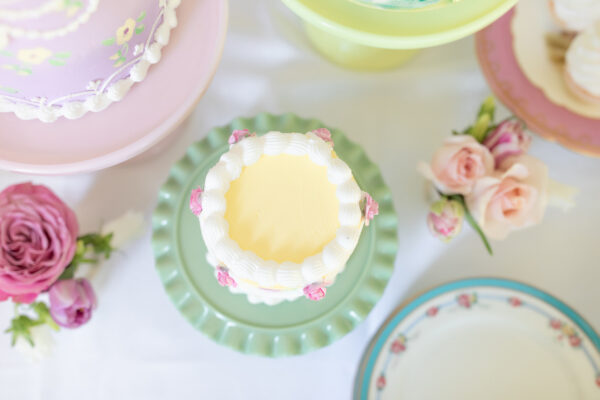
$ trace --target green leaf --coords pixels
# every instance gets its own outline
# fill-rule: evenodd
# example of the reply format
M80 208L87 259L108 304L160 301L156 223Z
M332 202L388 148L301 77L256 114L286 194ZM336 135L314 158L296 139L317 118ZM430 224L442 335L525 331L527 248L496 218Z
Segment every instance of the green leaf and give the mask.
M143 10L136 20L138 22L140 22L144 20L146 16L146 12L144 11Z
M494 96L488 96L481 106L478 113L478 118L482 116L483 115L488 115L490 116L490 120L493 121L494 120L495 112L495 101L493 97Z
M13 347L20 336L24 339L34 348L35 344L32 339L30 329L35 326L42 325L43 322L34 320L25 315L21 315L12 319L10 327L3 332L8 333L12 334L11 344Z
M470 128L468 133L476 139L480 144L484 140L491 122L492 122L489 114L482 114L478 119L476 123Z
M63 272L59 277L58 280L66 280L73 279L77 270L77 266L73 263L72 263L67 266Z
M4 50L0 50L0 56L9 57L13 57L13 53L9 52L11 51Z
M51 59L47 62L51 65L56 66L64 66L66 64L65 61L61 60L53 59Z
M140 34L144 32L145 28L145 25L143 24L141 24L135 28L135 32L136 34Z
M70 58L71 54L70 52L61 52L57 53L54 53L54 57L56 57L64 59Z
M102 42L103 45L107 46L111 46L115 44L116 43L116 39L113 37L108 39L107 39Z
M19 92L18 90L8 87L0 86L0 91L3 91L11 94L15 94Z
M37 302L32 305L33 310L37 313L38 317L38 321L46 324L56 331L60 329L58 325L51 316L50 311L45 303L41 302Z

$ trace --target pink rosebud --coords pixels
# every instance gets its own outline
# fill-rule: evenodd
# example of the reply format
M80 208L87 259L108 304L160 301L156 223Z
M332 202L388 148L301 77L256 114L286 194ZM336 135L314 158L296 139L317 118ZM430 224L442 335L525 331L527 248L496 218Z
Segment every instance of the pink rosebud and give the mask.
M333 142L332 138L331 133L328 129L324 128L321 128L311 131L318 137L327 143L333 146Z
M55 322L59 325L68 328L76 328L88 322L92 316L92 312L96 307L96 297L91 284L84 278L78 279L62 280L55 283L49 290L50 308L50 313Z
M438 313L439 310L438 307L432 307L428 309L426 314L430 317L435 317Z
M550 322L550 326L554 329L557 330L561 328L562 326L562 322L556 319L552 319Z
M319 283L314 283L310 285L305 286L303 290L304 294L309 300L318 301L324 298L326 294L327 289L326 288L323 284Z
M522 305L522 301L519 298L515 297L510 297L508 301L510 302L508 303L514 307L518 307Z
M460 306L466 308L470 308L472 304L471 301L471 297L467 294L460 294L462 295L458 296L457 301Z
M386 384L386 379L384 375L383 374L377 379L376 384L376 386L378 390L382 390L385 388Z
M526 133L522 121L511 119L500 123L486 138L483 143L490 151L494 158L495 162L495 168L500 168L505 160L510 157L520 155L527 152L531 142L531 136Z
M572 336L570 337L569 338L569 343L570 343L572 347L579 347L581 344L581 338L577 336Z
M598 375L598 377L596 379L596 383L599 388L600 386L600 375Z
M391 345L391 349L392 353L399 354L397 353L403 352L406 350L406 346L401 339L397 339L393 341Z
M230 276L227 268L220 266L221 267L217 267L217 278L218 282L221 286L226 287L230 286L233 287L237 287L237 282Z
M430 208L430 211L427 217L427 222L430 232L436 237L445 242L447 242L459 234L462 228L464 214L465 212L463 207L459 202L445 198L444 198L434 203Z
M234 130L228 141L229 144L232 145L239 142L246 137L256 136L253 132L252 135L248 129L244 129L242 130Z
M370 221L374 219L375 216L379 214L379 204L367 193L363 191L364 205L364 210L365 226L369 226Z
M202 207L202 195L203 191L201 188L197 188L192 191L189 204L190 209L194 215L199 216L201 213L203 208Z
M74 212L46 187L29 183L10 186L0 193L0 302L12 297L15 302L33 302L39 293L49 288L58 278L73 258L76 248L78 225Z

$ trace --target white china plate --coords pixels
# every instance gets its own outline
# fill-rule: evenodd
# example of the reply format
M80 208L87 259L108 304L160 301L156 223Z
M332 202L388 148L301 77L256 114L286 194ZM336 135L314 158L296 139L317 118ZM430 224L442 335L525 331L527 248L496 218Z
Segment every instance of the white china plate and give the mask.
M547 0L528 0L517 3L512 21L513 44L516 59L523 72L534 86L542 90L550 101L566 108L572 112L589 118L600 119L600 106L581 100L569 90L564 80L563 73L564 66L552 61L548 55L545 37L547 33L560 31L553 21Z
M393 314L380 330L366 352L357 377L354 398L364 400L504 400L508 399L579 400L600 399L600 339L591 327L574 311L556 298L529 286L515 282L497 279L474 279L456 282L439 287L421 296Z

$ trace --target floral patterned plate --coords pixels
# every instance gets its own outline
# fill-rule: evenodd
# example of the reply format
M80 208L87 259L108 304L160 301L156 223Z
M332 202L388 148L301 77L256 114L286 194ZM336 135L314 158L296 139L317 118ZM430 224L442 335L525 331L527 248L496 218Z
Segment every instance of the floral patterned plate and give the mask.
M366 352L357 375L354 398L363 400L444 399L478 400L533 399L555 400L574 399L600 399L600 338L590 325L575 311L553 296L525 284L499 279L469 279L440 286L422 295L396 311L379 330Z
M274 357L303 354L330 344L355 328L368 314L382 295L393 270L397 247L397 217L393 208L391 192L384 182L378 167L368 159L362 148L348 140L339 130L331 129L337 155L349 165L359 186L373 196L379 203L379 214L362 234L358 244L345 269L337 278L335 284L327 289L327 295L322 301L311 301L304 298L271 306L249 303L246 296L231 293L228 289L220 286L214 276L213 269L206 260L206 247L202 239L198 220L189 209L190 192L204 182L207 172L229 147L228 140L233 130L244 129L261 134L271 131L294 132L307 132L324 126L322 122L312 119L302 119L292 114L279 115L260 114L254 118L238 118L229 125L214 129L202 140L190 146L183 158L172 167L169 178L160 190L158 203L153 218L153 246L157 271L168 295L181 314L196 328L216 342L243 353Z

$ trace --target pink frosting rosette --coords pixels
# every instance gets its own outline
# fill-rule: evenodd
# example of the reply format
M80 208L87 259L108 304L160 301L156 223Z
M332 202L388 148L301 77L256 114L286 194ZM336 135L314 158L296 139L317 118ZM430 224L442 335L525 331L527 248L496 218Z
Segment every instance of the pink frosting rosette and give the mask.
M73 258L76 248L78 225L74 212L46 187L29 183L10 186L0 193L0 301L6 300L11 296L15 302L33 302L39 293L49 288L58 278Z

